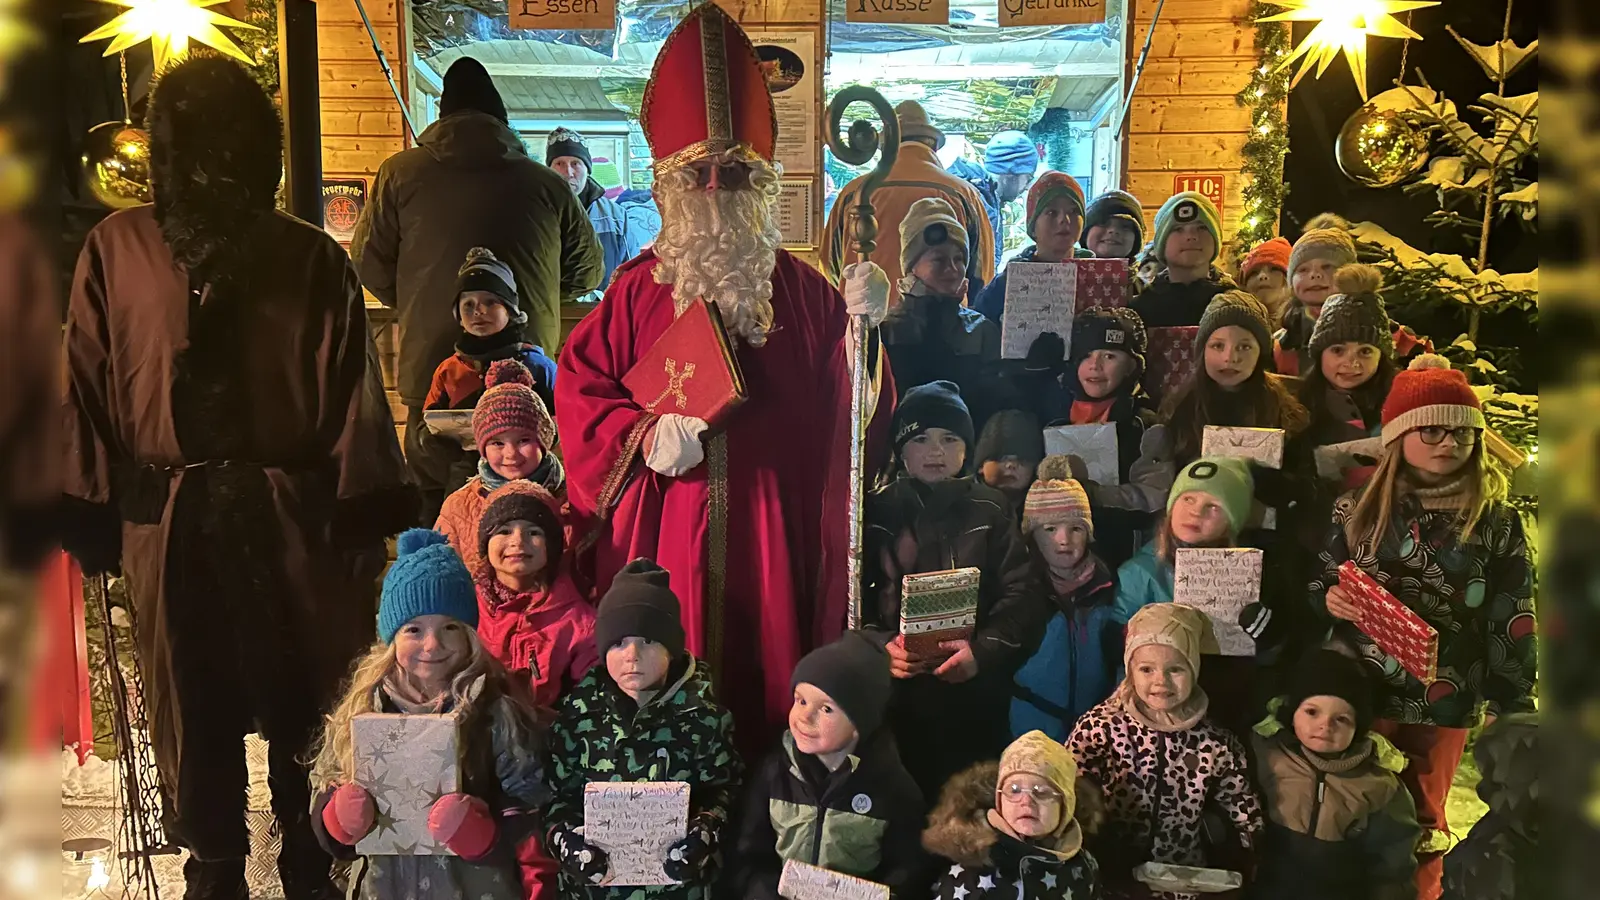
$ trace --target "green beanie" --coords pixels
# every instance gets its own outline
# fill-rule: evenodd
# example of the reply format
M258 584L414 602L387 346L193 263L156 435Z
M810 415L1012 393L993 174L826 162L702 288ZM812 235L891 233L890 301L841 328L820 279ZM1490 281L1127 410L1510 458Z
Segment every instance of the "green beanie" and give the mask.
M1207 197L1197 192L1188 191L1175 194L1166 201L1157 213L1154 221L1155 231L1152 244L1155 258L1165 264L1165 245L1172 231L1178 227L1199 220L1211 232L1217 249L1212 257L1214 261L1222 246L1221 219L1216 208Z
M1203 492L1217 499L1229 520L1232 533L1236 536L1242 529L1251 512L1254 499L1254 484L1248 460L1224 457L1204 457L1185 466L1179 473L1169 493L1167 508L1169 514L1179 498L1186 493Z

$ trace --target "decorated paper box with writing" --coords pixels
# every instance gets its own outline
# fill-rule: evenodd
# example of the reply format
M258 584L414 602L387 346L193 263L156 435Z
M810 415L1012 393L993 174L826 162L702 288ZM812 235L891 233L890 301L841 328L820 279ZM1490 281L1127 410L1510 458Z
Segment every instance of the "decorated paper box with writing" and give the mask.
M426 823L433 804L441 797L459 790L459 749L456 717L451 715L365 713L354 716L351 721L356 783L372 795L377 813L373 830L359 841L355 848L360 855L454 855L446 847L433 841Z
M1043 429L1046 454L1075 456L1083 462L1087 479L1101 485L1120 484L1120 467L1116 426L1113 422L1098 424L1055 426Z
M1173 602L1201 610L1211 619L1221 654L1227 656L1250 656L1255 654L1255 642L1238 623L1239 616L1245 607L1259 599L1261 587L1263 551L1253 548L1223 548L1219 549L1179 548L1175 553Z
M1182 386L1194 372L1198 362L1193 345L1198 335L1198 326L1151 328L1147 333L1148 344L1144 387L1158 405Z
M975 626L979 594L980 570L974 566L952 570L903 576L900 630L907 650L914 654L926 656L938 656L945 653L939 647L940 642L969 639Z
M1205 425L1202 442L1202 455L1246 459L1271 469L1282 469L1285 435L1284 429L1272 428L1254 428Z
M1070 342L1078 284L1077 268L1059 263L1014 262L1007 265L1004 312L1002 318L1001 356L1007 359L1024 359L1032 343L1041 333L1052 332Z
M1081 313L1090 307L1127 307L1132 300L1132 285L1128 260L1120 259L1077 259L1068 264L1076 269L1076 290L1075 311Z
M807 864L797 860L785 860L778 887L779 896L788 900L890 900L890 889L884 885Z
M672 844L682 839L687 831L690 786L684 782L589 782L584 790L584 837L587 842L605 851L609 858L611 876L606 885L615 887L675 884L663 871L662 863Z
M1350 596L1361 613L1355 626L1404 669L1424 684L1431 684L1437 677L1438 647L1438 632L1430 625L1352 561L1347 560L1339 567L1339 583Z

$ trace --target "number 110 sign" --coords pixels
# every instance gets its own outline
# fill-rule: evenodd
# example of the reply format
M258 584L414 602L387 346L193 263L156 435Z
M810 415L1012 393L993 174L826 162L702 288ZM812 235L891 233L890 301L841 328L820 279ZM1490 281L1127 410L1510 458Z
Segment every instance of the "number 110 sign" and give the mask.
M1220 216L1223 207L1226 190L1226 178L1225 174L1209 173L1175 174L1173 194L1189 191L1200 193L1209 199L1217 209Z

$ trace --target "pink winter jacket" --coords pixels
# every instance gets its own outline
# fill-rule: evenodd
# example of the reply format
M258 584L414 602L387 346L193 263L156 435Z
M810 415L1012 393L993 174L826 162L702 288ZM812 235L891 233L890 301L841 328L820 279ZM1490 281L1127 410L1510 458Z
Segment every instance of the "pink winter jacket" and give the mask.
M526 682L537 705L544 710L553 710L561 696L579 681L599 661L594 636L595 609L581 594L565 570L550 589L542 592L516 593L496 580L491 571L477 581L479 612L478 634L486 649L510 671L513 677Z

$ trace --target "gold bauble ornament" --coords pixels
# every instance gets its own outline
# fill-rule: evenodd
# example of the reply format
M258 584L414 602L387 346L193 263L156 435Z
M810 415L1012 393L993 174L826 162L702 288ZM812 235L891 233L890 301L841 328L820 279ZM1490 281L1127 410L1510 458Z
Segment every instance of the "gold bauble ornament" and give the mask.
M1427 133L1407 122L1398 111L1384 110L1368 105L1361 108L1345 122L1336 140L1335 154L1338 165L1345 175L1360 184L1374 188L1390 187L1418 173L1429 158Z
M96 200L113 209L120 209L151 202L150 177L150 150L149 135L143 130L124 122L113 121L97 125L89 131L85 139L82 163L86 185Z

